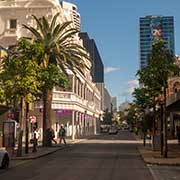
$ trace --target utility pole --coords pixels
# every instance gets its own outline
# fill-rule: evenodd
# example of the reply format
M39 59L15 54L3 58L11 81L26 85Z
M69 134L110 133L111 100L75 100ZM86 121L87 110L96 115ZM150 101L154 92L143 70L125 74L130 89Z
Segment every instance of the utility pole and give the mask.
M29 152L29 103L26 103L26 129L25 136L26 134L25 139L25 153L28 154Z

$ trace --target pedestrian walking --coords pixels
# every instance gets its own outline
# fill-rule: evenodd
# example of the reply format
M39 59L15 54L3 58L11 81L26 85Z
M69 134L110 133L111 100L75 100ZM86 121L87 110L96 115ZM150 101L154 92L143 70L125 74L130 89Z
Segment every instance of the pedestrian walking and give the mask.
M39 134L38 129L37 127L34 131L34 138L36 142L36 147L38 144L38 140L40 135Z
M62 142L62 139L63 141L66 146L66 139L65 141L66 131L62 123L61 126L59 130L59 139L60 137L59 144L63 143Z
M39 135L38 128L36 128L33 133L33 147L32 152L37 152L38 141Z
M50 128L50 137L51 141L53 141L56 145L57 143L58 142L54 139L55 137L55 133L53 128Z

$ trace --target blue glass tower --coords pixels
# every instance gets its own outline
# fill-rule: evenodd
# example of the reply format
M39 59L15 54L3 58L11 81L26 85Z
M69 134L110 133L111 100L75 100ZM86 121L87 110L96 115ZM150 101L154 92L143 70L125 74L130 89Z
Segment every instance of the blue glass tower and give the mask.
M173 53L174 54L175 54L174 35L174 20L173 16L148 16L144 17L140 17L139 22L139 47L140 53L139 51L140 57L140 69L141 69L147 65L147 57L151 50L151 46L154 41L158 39L162 39L164 40L166 44L166 48L170 49Z

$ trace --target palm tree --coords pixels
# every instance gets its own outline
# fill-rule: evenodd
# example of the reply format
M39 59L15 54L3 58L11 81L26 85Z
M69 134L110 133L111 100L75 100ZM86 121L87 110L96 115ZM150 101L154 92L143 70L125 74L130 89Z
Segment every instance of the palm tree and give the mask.
M85 66L84 58L89 59L89 57L87 53L83 47L75 42L74 37L78 33L77 29L72 27L72 22L65 22L60 24L58 21L59 12L52 19L50 23L45 16L38 18L33 15L37 25L37 28L31 27L32 26L23 25L23 27L27 29L32 33L33 37L35 43L41 43L43 47L44 51L43 55L39 59L38 64L45 68L52 64L58 65L62 72L66 74L66 69L69 69L75 72L78 70L83 73L83 70ZM51 108L52 92L52 87L46 87L43 92L43 146L49 146L50 144L49 138L48 134L49 134L48 130L51 126L50 112Z

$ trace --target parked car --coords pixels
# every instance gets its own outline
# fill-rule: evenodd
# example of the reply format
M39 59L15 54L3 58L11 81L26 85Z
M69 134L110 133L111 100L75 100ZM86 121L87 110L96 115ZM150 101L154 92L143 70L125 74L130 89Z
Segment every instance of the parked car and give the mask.
M119 131L115 128L113 127L111 128L110 128L108 133L111 135L112 134L117 134L118 132Z
M0 148L0 168L5 169L7 169L9 166L9 162L10 160L8 152L4 149L6 148Z

